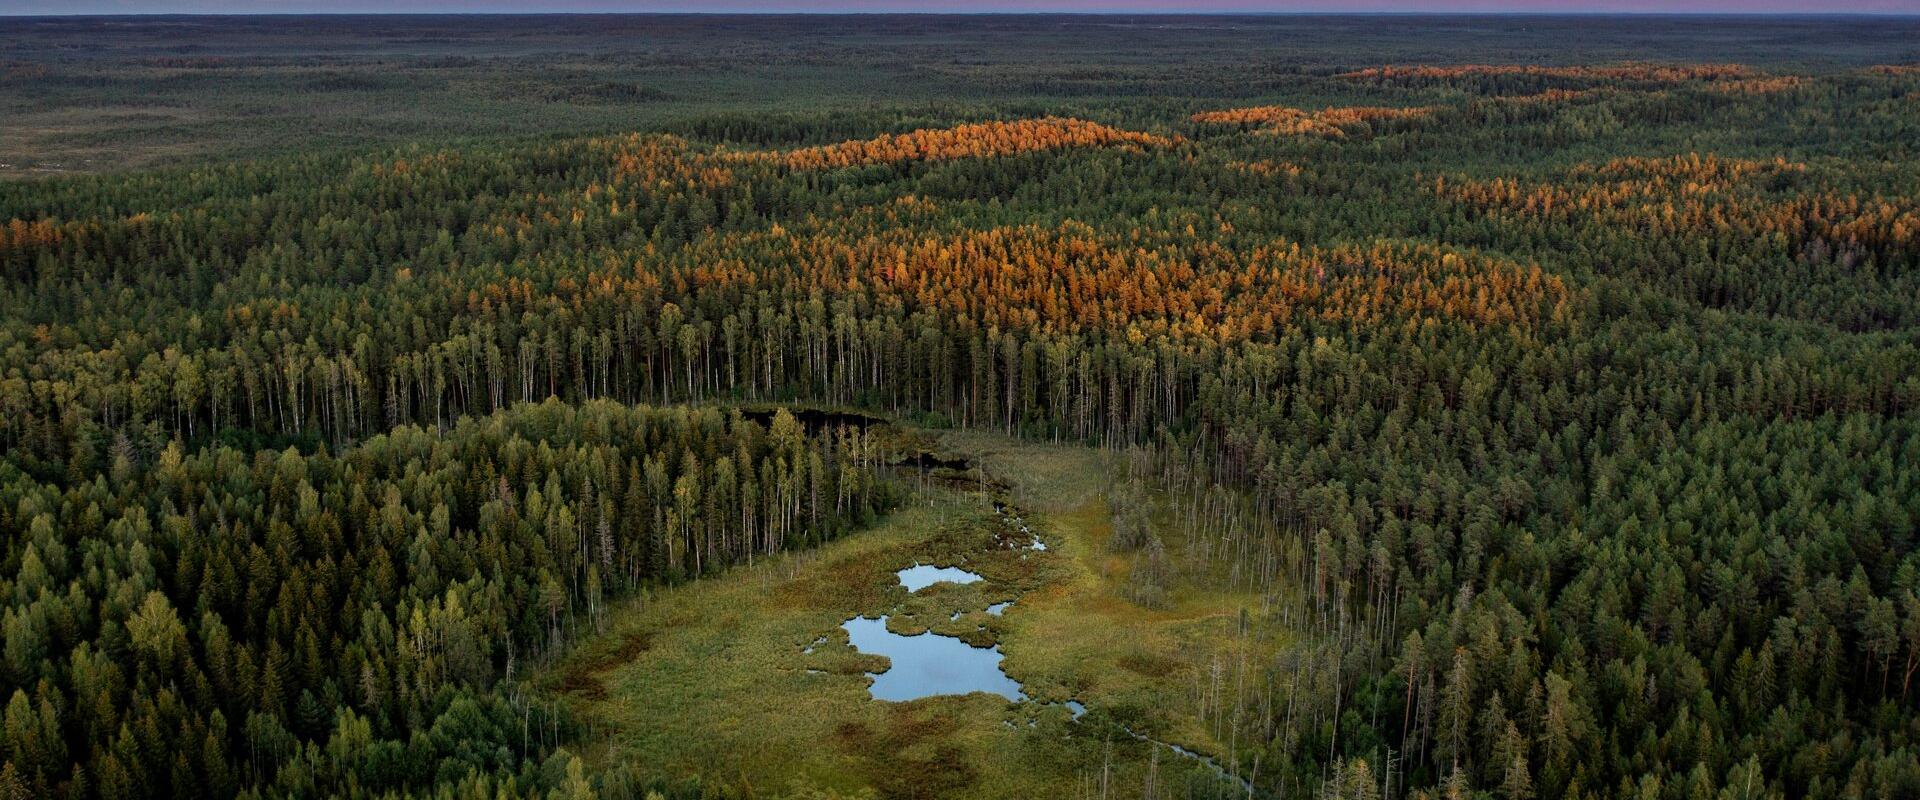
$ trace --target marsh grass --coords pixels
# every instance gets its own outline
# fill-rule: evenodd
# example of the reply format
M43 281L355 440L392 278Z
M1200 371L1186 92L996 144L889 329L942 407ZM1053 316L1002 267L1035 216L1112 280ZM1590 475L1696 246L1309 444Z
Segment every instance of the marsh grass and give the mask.
M1008 522L994 513L985 494L932 486L874 527L803 554L776 557L711 580L658 593L617 610L611 627L542 677L547 688L565 695L592 731L578 747L593 760L645 765L652 776L673 781L697 775L761 794L989 798L1059 796L1064 787L1091 787L1103 770L1112 784L1140 788L1148 778L1152 749L1126 736L1123 726L1203 752L1221 752L1188 709L1191 690L1214 659L1246 656L1256 645L1237 638L1235 619L1249 598L1182 586L1166 609L1147 611L1121 597L1124 574L1107 554L1104 487L1108 464L1098 451L1080 447L1033 445L979 433L947 433L935 443L943 453L965 455L1011 486L1010 494L1049 550L1002 547ZM1007 674L1022 682L1032 702L1017 704L983 693L894 703L871 700L865 673L886 668L886 658L852 650L840 625L846 618L886 614L889 630L907 636L930 630L980 646L1001 645ZM894 572L915 562L966 568L985 578L972 584L940 583L909 595ZM1171 788L1210 779L1203 768L1162 755L1153 778ZM1091 711L1078 723L1057 702L1081 699ZM989 604L1014 600L1000 616L985 613Z

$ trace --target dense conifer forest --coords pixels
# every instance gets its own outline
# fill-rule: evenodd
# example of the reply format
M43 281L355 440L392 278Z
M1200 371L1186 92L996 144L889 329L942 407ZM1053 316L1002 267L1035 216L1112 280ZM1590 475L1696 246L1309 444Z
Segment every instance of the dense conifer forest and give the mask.
M889 55L807 28L801 71L965 75L952 95L865 106L822 88L825 111L680 105L640 126L532 116L457 142L377 128L355 140L241 157L119 155L131 168L0 181L0 797L858 797L835 788L765 787L592 756L609 730L573 712L583 688L538 677L649 598L840 540L935 491L899 465L927 432L970 432L1099 450L1112 559L1127 566L1120 601L1149 615L1209 586L1258 596L1232 624L1285 645L1217 672L1198 701L1208 757L1234 781L1180 786L1062 783L1060 797L1895 798L1920 790L1920 53L1827 20L1734 22L1690 55L1649 22L1551 20L1525 35L1492 22L1463 36L1510 49L1434 44L1440 22L1397 21L1385 34L1302 43L1290 20L1167 33L1169 53L1123 55L1112 38L1069 47L1071 70L1014 71L1056 19L875 21L886 42L947 33L966 45L915 43ZM238 93L288 65L177 53L147 67L186 77L85 78L99 67L8 43L0 100L43 110L233 67ZM645 85L542 73L570 103L658 104ZM1116 706L1087 716L1119 759L1147 760L1133 712ZM650 57L673 73L675 49L744 35L674 18ZM1217 82L1174 53L1226 47L1245 62ZM472 67L407 53L391 81ZM1765 58L1771 26L1794 26L1808 42ZM887 424L816 424L817 409L857 410ZM328 22L304 46L323 52L353 32ZM965 782L880 796L975 796Z

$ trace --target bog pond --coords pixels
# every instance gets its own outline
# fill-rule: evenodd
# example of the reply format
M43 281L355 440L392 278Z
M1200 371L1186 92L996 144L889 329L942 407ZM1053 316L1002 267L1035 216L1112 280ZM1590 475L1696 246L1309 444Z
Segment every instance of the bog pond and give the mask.
M934 696L985 693L998 695L1016 704L1029 701L1022 684L1006 674L1002 667L1003 655L998 645L980 648L954 636L925 631L909 636L888 630L889 613L876 617L854 616L841 624L854 651L887 657L889 665L879 672L868 672L870 697L878 701L905 702ZM939 583L970 584L986 580L981 574L957 567L942 567L916 563L894 573L902 586L911 594ZM1231 772L1209 756L1122 727L1127 735L1202 765L1221 779L1229 780L1251 795L1253 786L1247 779ZM1002 504L995 508L1032 542L1015 546L1034 551L1045 551L1045 543ZM1076 722L1088 711L1086 705L1070 698L1061 704ZM984 609L987 615L1002 616L1015 600L995 602ZM803 650L809 654L828 640L822 636ZM947 617L957 622L965 612L955 609Z
M916 592L923 588L941 582L960 584L967 584L981 581L982 577L976 573L955 567L937 567L917 564L900 570L896 573L900 582L909 593Z
M852 646L860 652L883 655L892 663L884 672L867 674L872 678L871 695L878 700L901 702L930 696L979 692L998 694L1015 703L1027 699L1020 684L1007 676L1001 667L1002 655L997 645L989 648L974 647L955 637L926 632L909 637L886 630L887 615L876 619L857 617L842 623Z
M903 635L887 630L888 614L877 617L855 616L842 624L855 651L887 657L890 663L884 671L869 673L871 697L878 700L900 702L938 695L960 695L978 692L997 694L1017 703L1026 699L1022 685L1005 674L1001 667L1003 656L998 646L978 647L952 636L927 631L914 635ZM983 581L982 575L960 568L916 564L895 572L900 584L911 594L938 583L967 584ZM1013 602L1004 600L988 608L987 613L999 617ZM963 612L955 609L949 618L957 621Z
M926 631L913 635L903 635L887 630L888 614L876 617L855 616L842 623L852 647L859 652L883 656L890 662L883 671L866 673L871 680L870 693L875 700L900 702L939 695L961 695L979 692L998 694L1016 703L1027 699L1022 685L1007 675L1001 667L1003 656L998 645L978 648L957 637ZM899 583L910 595L940 583L963 585L984 581L983 575L958 567L916 563L895 572ZM1022 538L1002 543L1002 547L1043 553L1047 548L1039 536L1005 502L993 501L994 512ZM987 606L984 613L996 617L1002 616L1015 601L1006 599ZM1076 701L1067 704L1076 719L1086 710ZM957 622L964 612L956 608L948 618ZM805 648L808 653L824 642L824 638Z
M1014 704L1032 703L1024 684L1005 673L1000 645L977 646L959 637L911 625L921 631L910 636L887 629L899 607L885 612L870 611L845 619L840 626L852 651L885 657L888 663L877 671L865 672L870 697L876 701L900 703L932 697L981 693L997 695ZM995 549L1019 551L1019 559L1048 553L1049 547L1014 507L998 498L991 498L993 511L1005 527L992 545ZM988 578L965 567L915 563L893 572L899 584L910 596L940 584L962 585L986 582ZM1124 725L1119 728L1130 737L1205 767L1208 771L1253 796L1253 784L1207 755L1149 736ZM947 607L940 616L957 623L968 613L981 612L990 617L1002 617L1017 601L1006 598L969 609ZM1070 698L1057 702L1043 702L1038 705L1065 709L1076 723L1090 710L1081 701ZM949 462L922 453L921 460L949 470L970 467L965 461ZM823 634L802 649L809 655L830 642ZM990 485L987 478L973 478L973 485L983 489ZM826 675L821 669L807 669L809 674ZM1003 721L1008 728L1018 727L1014 720ZM1027 728L1036 724L1032 716L1027 717ZM928 463L915 464L925 470Z

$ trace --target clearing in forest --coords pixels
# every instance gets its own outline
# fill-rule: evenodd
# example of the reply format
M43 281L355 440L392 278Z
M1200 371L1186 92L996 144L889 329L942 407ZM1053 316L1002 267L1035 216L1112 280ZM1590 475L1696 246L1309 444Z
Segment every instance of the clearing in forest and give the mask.
M1286 642L1240 634L1242 609L1259 607L1258 595L1177 586L1152 610L1126 599L1128 561L1107 548L1111 529L1105 491L1113 465L1093 448L1028 444L980 433L953 433L940 440L942 451L967 456L1005 488L919 480L912 502L868 531L640 600L613 614L611 627L555 670L555 682L591 727L590 760L645 765L669 781L698 775L762 792L814 790L885 796L1035 797L1102 780L1138 788L1150 780L1167 790L1201 784L1236 786L1207 763L1134 737L1134 733L1214 756L1226 752L1200 715L1216 677L1271 653ZM890 668L886 659L850 647L844 621L883 615L892 634L953 636L977 647L999 646L1004 671L1024 690L1021 703L985 691L890 703L871 699L868 674ZM932 583L909 593L896 572L915 564L955 565L982 580ZM1024 525L1043 545L1014 534ZM1077 720L1069 699L1087 709Z

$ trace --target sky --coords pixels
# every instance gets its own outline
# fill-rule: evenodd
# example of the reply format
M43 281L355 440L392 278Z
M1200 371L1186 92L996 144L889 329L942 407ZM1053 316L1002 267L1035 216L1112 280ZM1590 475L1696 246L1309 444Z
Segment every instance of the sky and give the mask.
M1919 0L1185 0L841 0L0 0L0 14L288 13L402 13L789 12L1249 12L1335 12L1716 13L1837 13L1920 14Z

